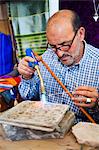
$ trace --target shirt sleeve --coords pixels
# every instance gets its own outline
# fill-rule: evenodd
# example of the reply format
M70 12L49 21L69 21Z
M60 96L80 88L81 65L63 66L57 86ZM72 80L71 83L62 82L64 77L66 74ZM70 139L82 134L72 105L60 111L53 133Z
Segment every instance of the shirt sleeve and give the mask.
M33 98L38 100L39 96L39 88L40 82L38 77L34 76L32 76L34 77L28 80L22 79L21 83L20 83L18 88L19 90L19 92L21 96L25 101L26 99L29 100Z

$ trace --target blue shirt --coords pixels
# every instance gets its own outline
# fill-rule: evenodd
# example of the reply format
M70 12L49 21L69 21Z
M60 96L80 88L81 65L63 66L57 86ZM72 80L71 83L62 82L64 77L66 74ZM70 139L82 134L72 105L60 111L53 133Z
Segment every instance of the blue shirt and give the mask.
M84 54L82 58L79 63L71 67L69 67L61 63L55 53L49 50L45 52L42 56L43 59L48 65L51 69L66 87L70 92L74 91L76 87L81 86L90 86L95 87L99 92L99 77L98 79L99 73L99 49L96 48L86 43L85 42L85 47ZM62 88L58 83L52 76L41 62L39 63L40 71L41 73L43 78L46 92L47 99L49 102L56 103L68 104L69 105L71 110L76 113L75 114L78 122L79 121L83 121L87 120L86 118L79 109L73 102L68 95ZM40 83L39 78L37 74L37 72L36 71L32 79L28 80L26 80L22 79L22 81L19 86L19 90L21 95L24 99L29 99L33 98L37 99L41 96Z

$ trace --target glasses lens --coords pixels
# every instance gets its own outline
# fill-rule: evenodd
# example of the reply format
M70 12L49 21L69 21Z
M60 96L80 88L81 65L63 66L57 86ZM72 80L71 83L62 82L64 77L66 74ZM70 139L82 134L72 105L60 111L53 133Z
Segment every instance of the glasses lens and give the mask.
M69 49L71 45L67 44L69 45L61 45L63 46L59 47L65 51L69 50Z
M60 45L62 46L55 48L57 47L52 46L49 44L47 44L47 48L55 52L59 51L57 50L63 51L67 51L70 47L72 45L67 44L69 45Z

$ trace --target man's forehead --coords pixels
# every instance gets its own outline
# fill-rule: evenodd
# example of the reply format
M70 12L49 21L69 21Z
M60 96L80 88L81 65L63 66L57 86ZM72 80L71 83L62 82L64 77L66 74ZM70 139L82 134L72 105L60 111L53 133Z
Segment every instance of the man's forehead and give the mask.
M59 38L63 38L65 35L65 37L69 37L70 36L71 37L74 32L72 25L65 26L59 25L61 26L51 26L46 32L47 37L50 38L51 37L52 38L56 38L56 40L59 36Z
M52 33L53 35L56 34L54 35L58 34L56 35L61 34L65 34L63 33L68 34L70 34L70 32L73 32L73 27L71 22L69 21L68 23L65 19L63 22L63 20L59 22L54 22L48 26L46 30L47 36L51 35Z

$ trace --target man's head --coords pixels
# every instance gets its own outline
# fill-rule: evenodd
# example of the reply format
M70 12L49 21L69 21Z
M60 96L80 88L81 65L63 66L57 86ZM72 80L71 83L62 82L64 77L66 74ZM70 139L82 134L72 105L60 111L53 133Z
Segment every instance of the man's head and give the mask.
M47 24L46 31L47 38L49 45L53 48L52 50L57 54L59 58L62 63L68 66L70 66L74 64L79 62L83 55L83 42L85 34L85 30L82 26L81 28L81 23L79 17L74 11L68 10L62 10L56 13L50 18L49 19Z

